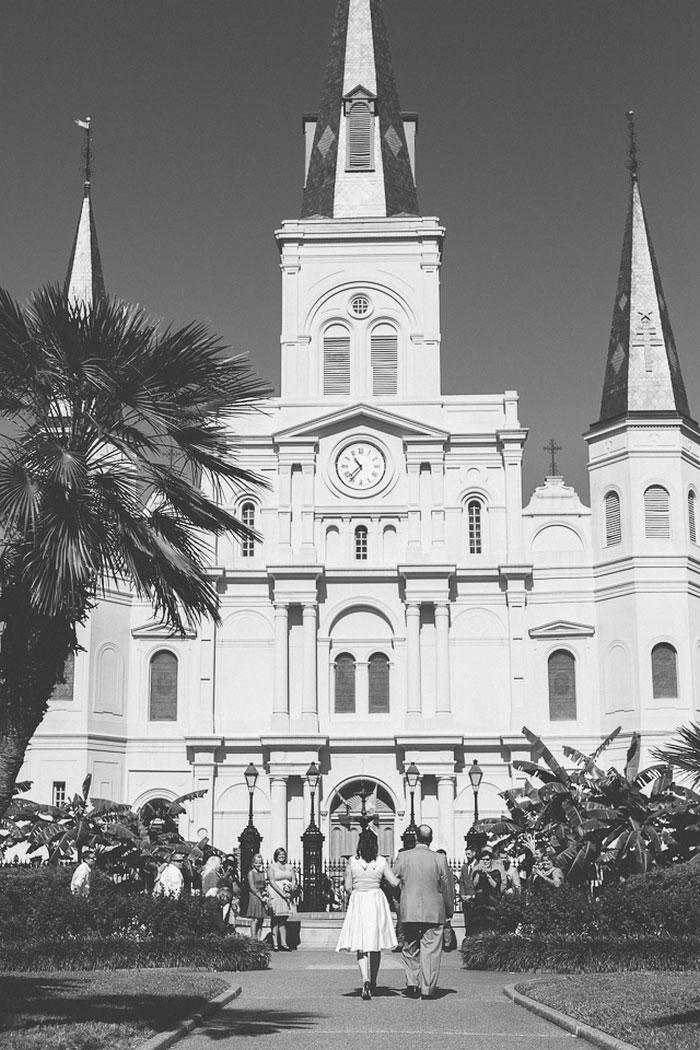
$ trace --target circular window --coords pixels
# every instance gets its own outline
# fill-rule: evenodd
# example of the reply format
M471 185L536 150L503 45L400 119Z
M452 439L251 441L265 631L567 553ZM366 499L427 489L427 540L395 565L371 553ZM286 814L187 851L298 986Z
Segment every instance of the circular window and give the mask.
M370 311L370 301L367 295L363 294L359 294L352 297L350 304L350 310L353 315L357 317L364 317L368 315Z

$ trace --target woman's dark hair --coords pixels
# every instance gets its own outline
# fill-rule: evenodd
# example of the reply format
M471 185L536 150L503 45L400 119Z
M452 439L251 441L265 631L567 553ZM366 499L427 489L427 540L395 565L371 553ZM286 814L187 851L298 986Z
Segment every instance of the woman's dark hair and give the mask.
M287 850L283 847L279 847L274 851L273 858L273 862L278 862L280 854L285 854L287 857Z
M361 832L359 837L356 856L368 863L374 861L378 855L378 843L377 836L370 829L366 829Z

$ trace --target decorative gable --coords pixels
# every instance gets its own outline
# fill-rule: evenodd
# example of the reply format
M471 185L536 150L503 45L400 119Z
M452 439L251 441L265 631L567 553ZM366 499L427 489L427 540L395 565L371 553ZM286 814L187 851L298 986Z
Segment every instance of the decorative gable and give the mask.
M529 632L529 637L536 639L554 639L575 638L592 637L595 633L595 627L591 625L587 625L565 620L558 620L530 629Z
M448 438L447 432L361 402L343 409L276 433L273 437L273 441L278 444L312 440L324 434L364 425L400 433L406 441L433 441L445 442Z
M174 639L178 638L193 639L197 637L197 632L192 628L186 627L182 634L169 625L158 621L152 620L140 626L132 629L131 634L134 639Z

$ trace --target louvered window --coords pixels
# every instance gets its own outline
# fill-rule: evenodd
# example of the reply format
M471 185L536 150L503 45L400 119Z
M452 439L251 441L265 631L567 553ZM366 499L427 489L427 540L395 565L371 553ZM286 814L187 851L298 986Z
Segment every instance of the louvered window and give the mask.
M396 331L388 326L383 326L372 333L371 340L372 391L375 396L388 395L395 395L397 391L398 351L398 339Z
M243 524L251 530L255 529L255 507L253 503L247 502L241 507L241 519ZM241 549L242 557L247 558L255 557L255 540L251 537L245 537L242 542Z
M470 500L467 506L468 526L468 549L470 554L478 554L482 553L482 506L479 500Z
M675 648L667 643L659 643L652 650L652 683L654 699L669 698L676 698L678 694L677 671L677 654Z
M694 491L690 490L688 494L688 520L689 536L690 540L693 544L697 544L696 513L696 496Z
M549 717L551 721L576 720L576 702L575 659L569 651L560 650L549 656L548 666Z
M174 654L166 651L162 651L155 654L150 661L150 694L149 715L150 721L177 721L177 697L178 661Z
M670 539L670 522L669 495L666 489L661 486L655 485L648 488L644 494L645 528L645 536L649 539Z
M620 500L619 495L615 492L608 492L605 496L605 524L606 546L611 546L621 543L621 533Z
M368 707L369 713L389 713L390 707L389 685L390 681L390 666L388 657L382 653L375 653L370 658L368 664L368 678L369 682Z
M335 713L355 713L355 673L356 669L355 660L352 655L346 653L338 656L335 662Z
M350 393L350 339L347 330L335 325L325 333L323 343L323 393L331 395L345 395Z
M358 526L355 530L355 554L356 560L368 560L368 531L366 526Z
M372 162L372 144L373 116L369 105L364 102L357 102L351 106L348 116L348 170L369 170L373 167Z

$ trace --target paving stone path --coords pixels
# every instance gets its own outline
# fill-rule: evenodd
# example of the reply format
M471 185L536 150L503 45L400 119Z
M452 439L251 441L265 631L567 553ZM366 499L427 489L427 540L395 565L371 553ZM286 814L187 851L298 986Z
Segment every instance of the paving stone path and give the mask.
M273 955L270 971L235 974L231 979L242 986L242 994L177 1045L182 1050L349 1050L543 1050L571 1050L572 1036L514 1004L503 995L503 986L518 980L516 975L463 971L458 953L443 956L439 997L432 1001L408 1000L402 994L404 978L400 956L384 953L378 993L370 1003L360 1000L359 970L351 957L328 951L307 951Z

